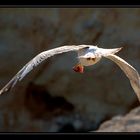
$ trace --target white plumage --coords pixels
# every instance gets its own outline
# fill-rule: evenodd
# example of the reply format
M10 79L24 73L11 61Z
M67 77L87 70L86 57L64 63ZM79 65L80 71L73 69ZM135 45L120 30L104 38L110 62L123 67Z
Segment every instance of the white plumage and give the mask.
M46 51L42 52L35 57L24 66L8 83L0 90L0 94L1 94L8 91L14 87L18 81L20 81L33 69L40 64L40 63L48 58L57 54L59 54L72 51L76 51L78 54L78 56L79 64L74 67L73 69L77 72L83 72L84 66L88 66L93 65L101 60L102 57L105 57L115 62L123 71L130 81L131 85L135 92L140 102L140 80L139 75L136 69L134 68L124 60L121 58L115 55L113 55L122 49L120 48L110 49L106 49L100 48L96 46L88 45L70 45L68 46L64 46L56 48Z

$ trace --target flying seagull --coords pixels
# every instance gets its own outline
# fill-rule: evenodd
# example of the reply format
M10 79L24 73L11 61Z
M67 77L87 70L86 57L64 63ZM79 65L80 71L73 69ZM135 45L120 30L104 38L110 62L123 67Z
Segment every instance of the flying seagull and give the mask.
M73 67L73 70L76 72L83 73L84 71L84 66L88 66L93 65L101 60L102 57L108 58L109 59L116 63L122 70L128 78L130 81L130 83L140 102L140 80L139 75L136 69L129 64L125 61L125 60L114 54L118 52L123 48L118 48L108 49L100 48L96 46L90 45L69 45L67 46L63 46L56 48L52 49L42 52L36 56L23 67L7 84L0 90L0 94L7 92L15 86L17 82L22 80L26 75L43 61L50 57L55 55L64 53L72 51L76 51L78 55L78 64Z

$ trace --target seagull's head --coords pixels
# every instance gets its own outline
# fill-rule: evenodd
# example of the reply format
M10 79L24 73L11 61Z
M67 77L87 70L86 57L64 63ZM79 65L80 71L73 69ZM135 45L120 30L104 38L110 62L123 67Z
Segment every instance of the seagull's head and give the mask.
M74 71L76 72L83 73L84 71L84 66L88 66L93 65L98 62L101 58L101 57L102 56L95 52L98 50L98 47L94 46L92 46L87 48L81 49L78 51L78 58L79 64L75 65L73 68Z
M96 63L101 59L101 55L98 55L96 52L98 48L95 46L90 47L85 49L82 49L78 51L78 58L81 65L86 66L94 65Z

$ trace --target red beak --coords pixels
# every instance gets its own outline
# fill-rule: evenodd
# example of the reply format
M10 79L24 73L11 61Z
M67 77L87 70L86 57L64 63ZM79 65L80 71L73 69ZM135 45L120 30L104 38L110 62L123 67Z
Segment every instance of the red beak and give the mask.
M74 65L73 70L76 72L83 73L84 71L84 67L80 64L79 64L75 66Z

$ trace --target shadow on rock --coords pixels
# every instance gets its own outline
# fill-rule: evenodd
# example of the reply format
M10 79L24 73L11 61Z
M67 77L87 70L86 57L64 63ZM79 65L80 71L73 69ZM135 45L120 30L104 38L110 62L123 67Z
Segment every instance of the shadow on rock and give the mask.
M26 90L25 98L24 102L27 109L28 110L30 111L32 117L35 118L39 119L51 118L53 117L61 114L61 115L72 111L74 110L74 106L63 97L59 96L54 96L56 97L51 96L51 95L46 89L44 86L38 85L31 83L30 83Z

